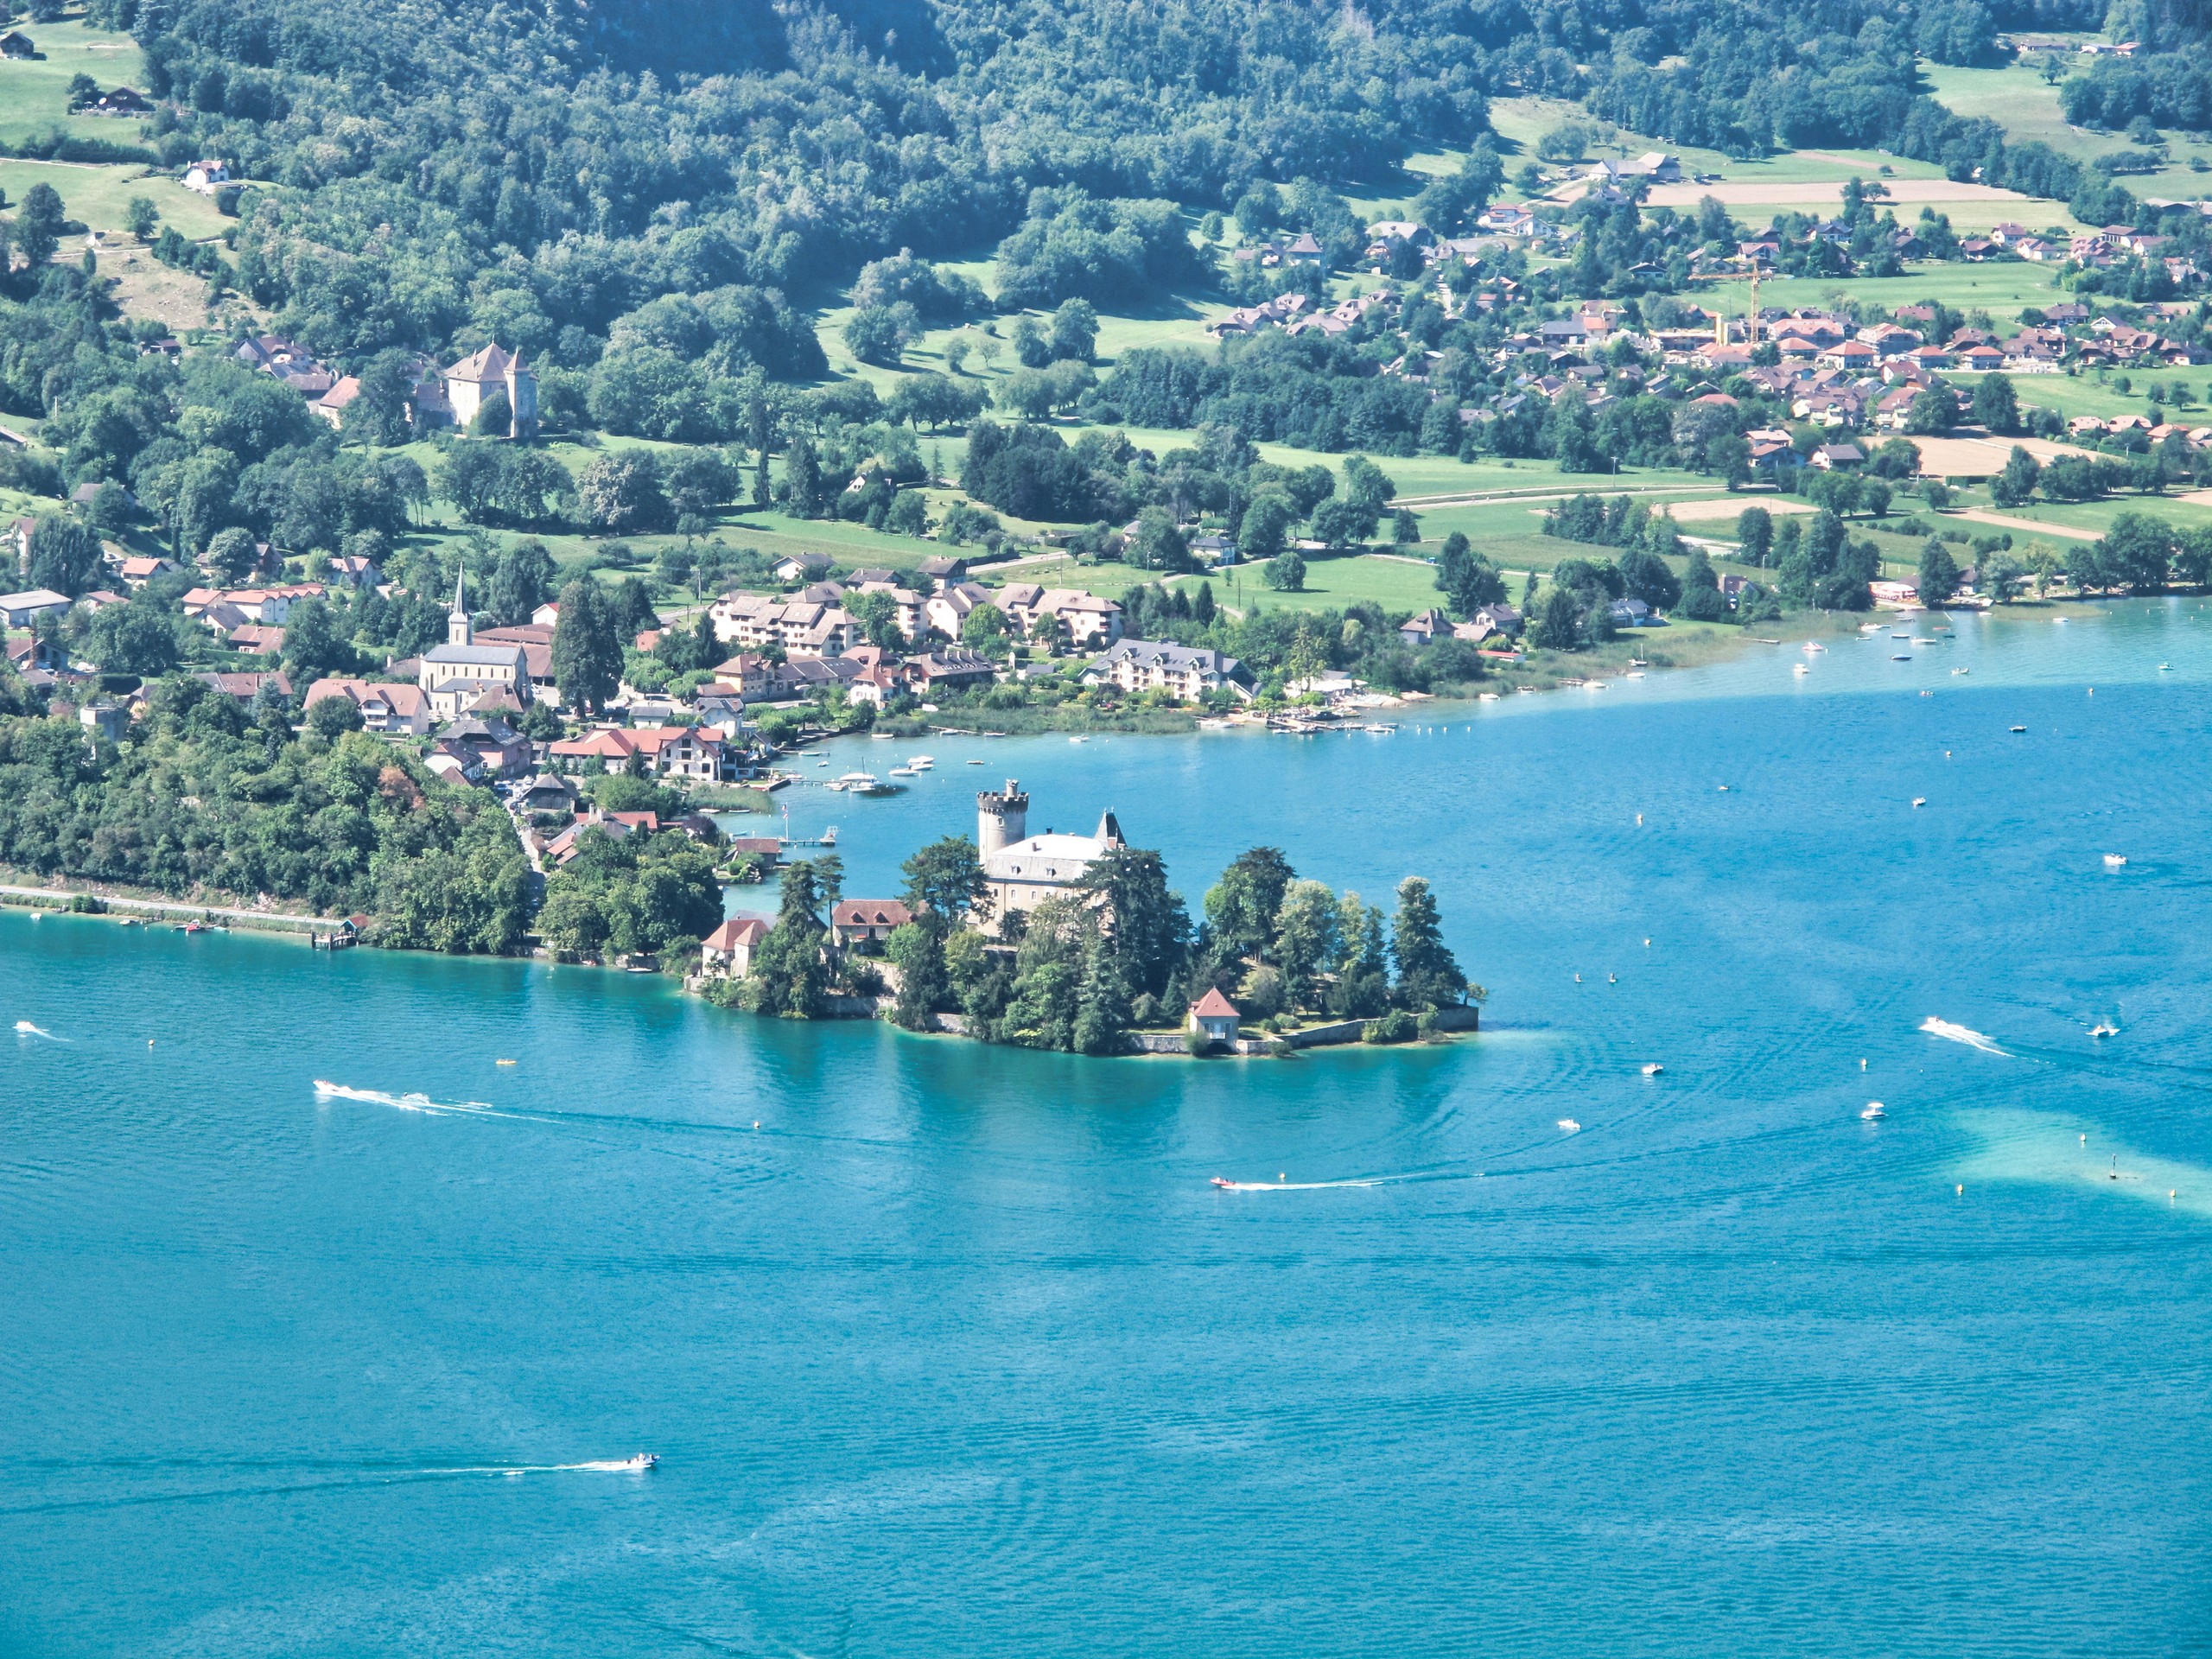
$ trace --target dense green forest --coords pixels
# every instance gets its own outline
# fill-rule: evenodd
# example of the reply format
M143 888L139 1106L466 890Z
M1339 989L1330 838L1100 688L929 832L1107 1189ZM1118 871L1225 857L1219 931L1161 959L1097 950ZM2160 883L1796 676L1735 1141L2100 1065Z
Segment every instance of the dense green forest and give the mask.
M998 245L1001 306L1106 299L1201 276L1178 211L1235 207L1258 185L1387 179L1408 154L1476 142L1491 96L1534 92L1584 99L1593 113L1666 139L1750 155L1799 143L1886 144L1952 171L2068 200L2092 223L2120 218L2112 181L2037 144L2008 147L1993 123L1960 120L1924 96L1915 60L1979 61L2004 27L2097 27L2102 0L1682 3L1534 6L1515 0L1123 3L1115 0L848 0L779 7L749 0L703 12L654 0L578 10L465 2L424 11L375 0L92 0L93 18L141 39L161 111L155 139L165 162L216 153L271 188L247 192L234 251L239 283L312 348L336 358L496 338L548 362L583 370L605 350L683 350L671 330L720 353L720 367L803 377L821 366L790 310L903 247L938 257ZM2101 64L2068 91L2083 113L2203 123L2208 105L2196 10L2128 3L2171 56ZM1343 216L1312 189L1294 217L1333 240ZM1482 205L1445 186L1421 207L1446 221ZM696 301L676 318L650 309L671 295Z
M294 732L289 702L276 697L252 712L195 679L178 677L156 685L128 748L87 738L75 721L7 713L0 698L0 864L35 875L108 882L184 897L208 888L250 903L257 897L304 902L323 914L373 911L387 944L461 952L505 952L518 944L529 915L529 870L505 815L486 792L444 785L389 746L361 733Z

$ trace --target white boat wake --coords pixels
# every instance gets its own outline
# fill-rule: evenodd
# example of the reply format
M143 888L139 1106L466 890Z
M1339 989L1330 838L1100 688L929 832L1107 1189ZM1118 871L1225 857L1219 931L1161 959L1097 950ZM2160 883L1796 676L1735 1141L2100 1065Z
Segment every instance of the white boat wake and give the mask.
M1288 1183L1284 1181L1239 1182L1217 1177L1212 1179L1212 1185L1220 1190L1236 1192L1280 1192L1369 1188L1406 1178L1384 1177L1319 1182Z
M474 1116L525 1121L541 1121L526 1115L502 1110L482 1102L438 1103L420 1093L396 1094L380 1090L358 1089L317 1078L313 1085L318 1100L342 1099L432 1116Z
M1992 1055L2011 1058L2009 1053L1987 1036L1961 1026L1931 1016L1923 1021L1918 1029L1930 1035L1964 1045Z
M51 1041L66 1041L29 1020L18 1020L14 1026L15 1031L20 1034L32 1036Z

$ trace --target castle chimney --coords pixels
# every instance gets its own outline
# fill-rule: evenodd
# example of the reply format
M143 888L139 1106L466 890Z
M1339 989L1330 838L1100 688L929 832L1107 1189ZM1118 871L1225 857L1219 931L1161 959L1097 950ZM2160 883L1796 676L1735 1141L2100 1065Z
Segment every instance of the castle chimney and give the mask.
M1008 779L1002 791L981 791L977 798L978 816L977 844L980 854L986 857L1026 837L1026 815L1030 798L1020 790L1018 780Z

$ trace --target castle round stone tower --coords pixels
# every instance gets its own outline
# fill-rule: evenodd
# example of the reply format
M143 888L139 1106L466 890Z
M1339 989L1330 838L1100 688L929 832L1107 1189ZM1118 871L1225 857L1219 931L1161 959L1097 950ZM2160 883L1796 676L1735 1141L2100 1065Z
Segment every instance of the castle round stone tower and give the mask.
M979 854L985 858L1026 837L1026 817L1030 798L1020 790L1017 780L1007 779L1003 791L981 791L977 798L978 816L977 844Z

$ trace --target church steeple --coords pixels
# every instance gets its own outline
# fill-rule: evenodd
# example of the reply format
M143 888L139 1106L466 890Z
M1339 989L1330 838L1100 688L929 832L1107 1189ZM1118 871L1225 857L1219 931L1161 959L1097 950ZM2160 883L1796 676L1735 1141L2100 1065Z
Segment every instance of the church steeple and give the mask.
M448 617L448 645L465 646L473 645L473 623L465 601L465 567L457 573L453 609Z

